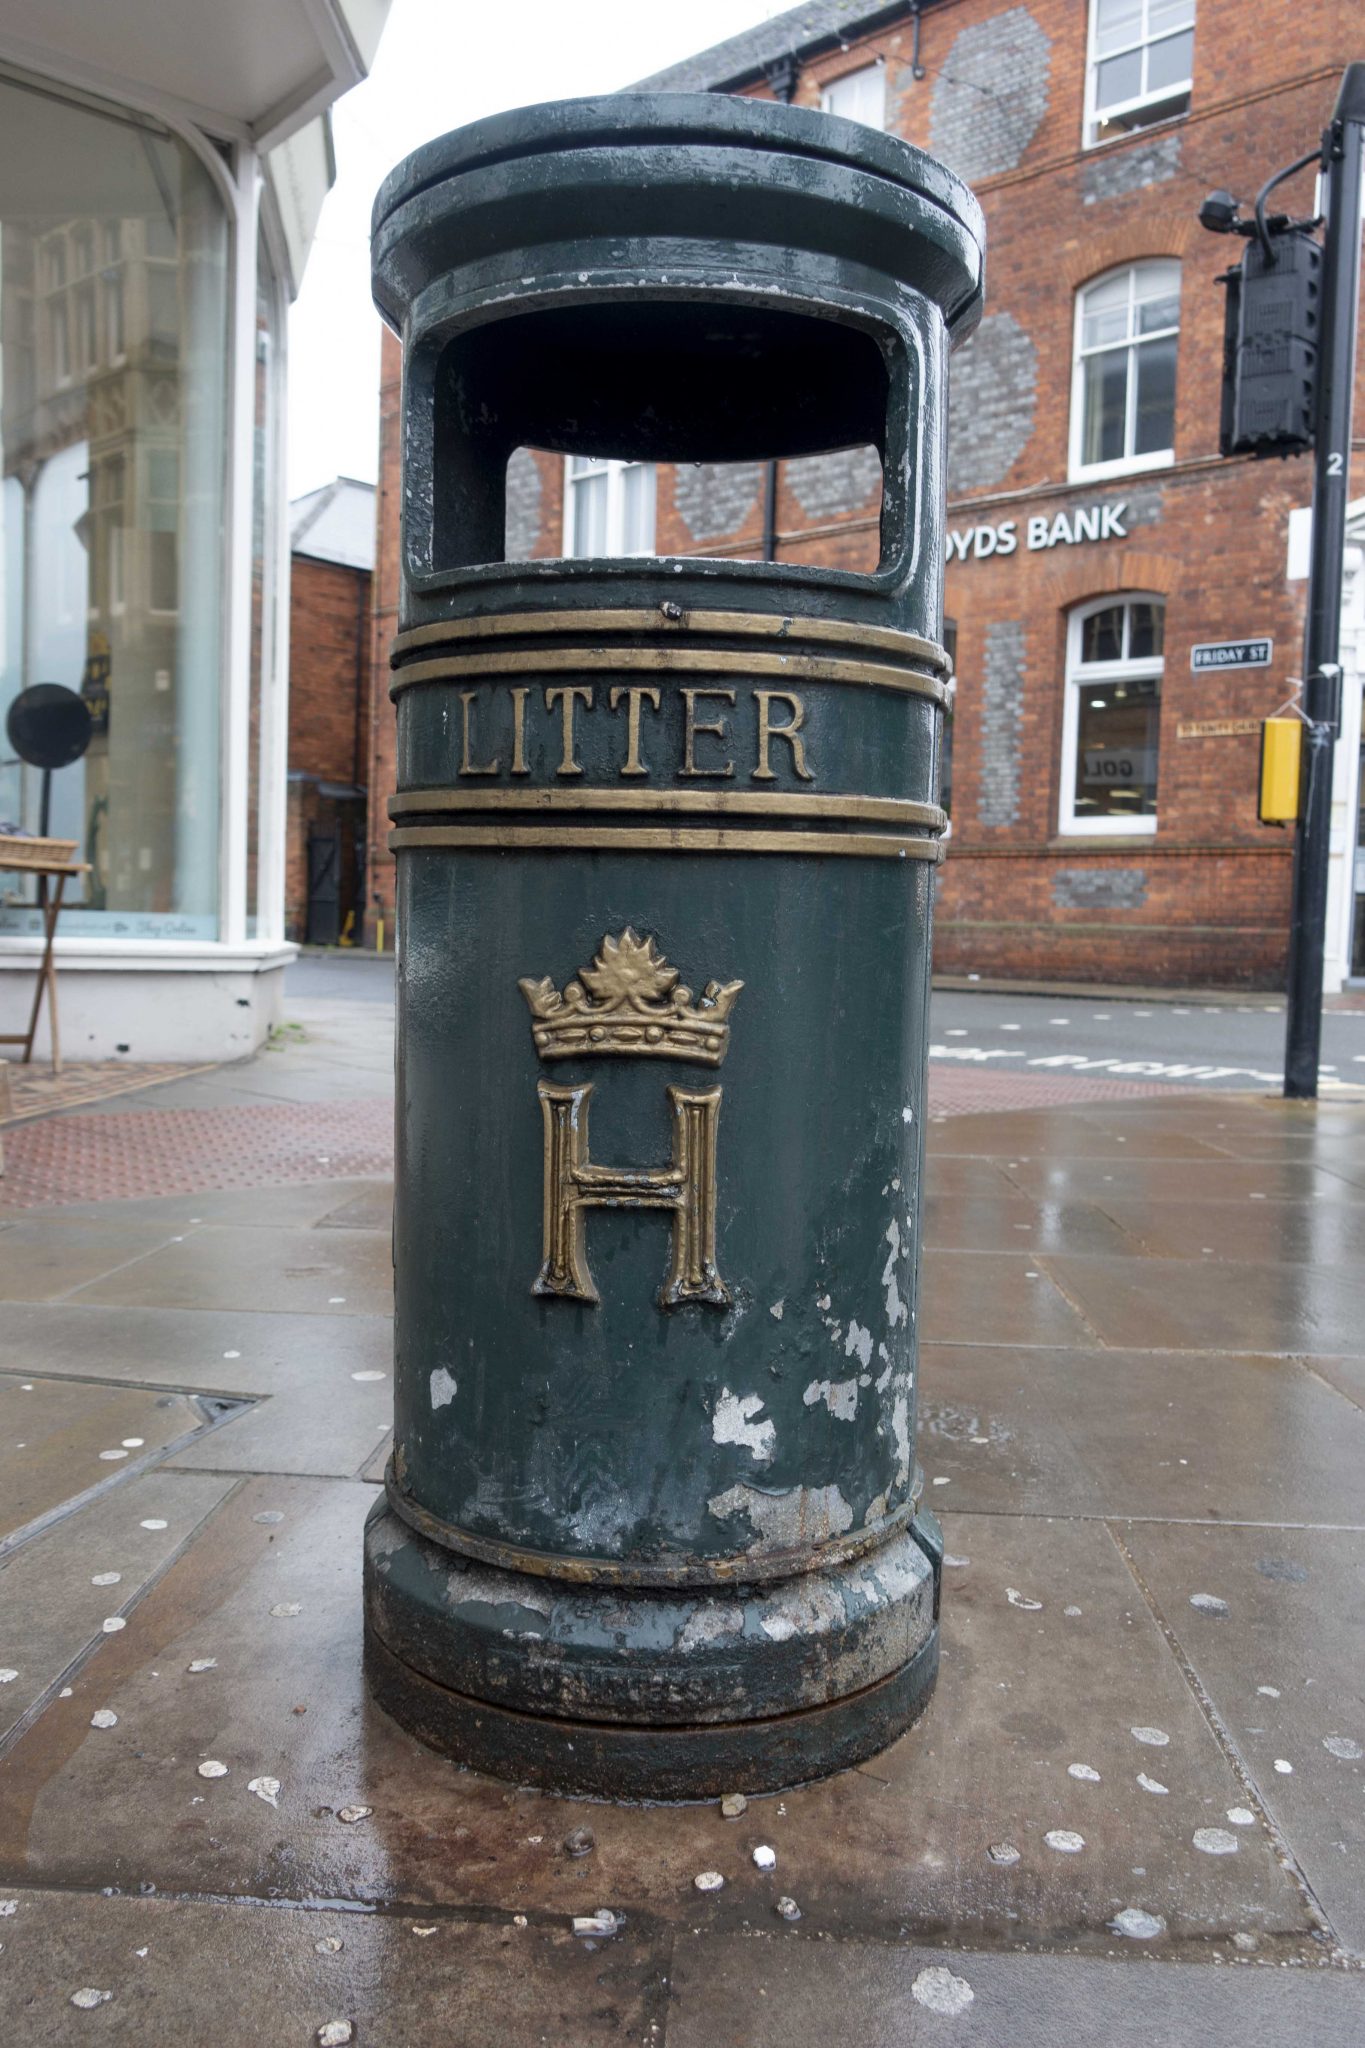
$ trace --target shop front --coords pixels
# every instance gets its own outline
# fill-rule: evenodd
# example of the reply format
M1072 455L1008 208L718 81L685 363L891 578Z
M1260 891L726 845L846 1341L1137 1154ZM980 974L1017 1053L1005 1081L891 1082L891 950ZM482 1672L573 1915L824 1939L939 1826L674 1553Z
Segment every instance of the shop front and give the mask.
M89 10L89 34L11 61L0 32L0 733L11 701L38 682L78 691L92 715L86 754L52 778L48 831L73 845L85 874L68 889L57 948L63 1039L68 1057L146 1060L239 1057L261 1043L279 1012L284 968L283 899L288 560L282 465L285 314L332 170L324 106L362 74L383 14L373 7L246 6L214 36L199 0L183 0L138 38L131 8L126 44L145 71L89 85L102 50L98 10ZM270 72L271 37L299 65L296 30L319 11L363 33L334 65L329 89L286 110L253 106L249 82ZM0 872L0 1034L27 1013L42 927L35 881ZM42 777L0 741L0 829L39 830ZM173 45L206 37L200 72Z

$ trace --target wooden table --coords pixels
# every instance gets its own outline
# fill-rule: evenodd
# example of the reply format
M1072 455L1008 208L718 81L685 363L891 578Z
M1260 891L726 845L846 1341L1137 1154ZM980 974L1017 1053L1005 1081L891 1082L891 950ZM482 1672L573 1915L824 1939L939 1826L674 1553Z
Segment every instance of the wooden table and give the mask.
M45 991L48 998L50 1038L53 1074L60 1073L61 1065L54 944L57 924L67 879L87 873L90 864L77 862L31 862L0 857L0 872L36 874L40 877L40 908L44 921L44 944L27 1032L0 1036L0 1045L19 1045L23 1047L21 1063L30 1062ZM49 892L46 885L49 879L55 879L55 889Z

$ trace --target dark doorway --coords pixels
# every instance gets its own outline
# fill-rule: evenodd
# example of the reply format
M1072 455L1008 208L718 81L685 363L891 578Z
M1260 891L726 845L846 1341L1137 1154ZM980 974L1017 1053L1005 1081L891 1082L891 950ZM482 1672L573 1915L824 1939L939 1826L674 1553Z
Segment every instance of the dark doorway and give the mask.
M309 944L332 946L337 944L340 936L341 901L341 834L339 825L328 831L311 830L308 841L308 883L306 940Z

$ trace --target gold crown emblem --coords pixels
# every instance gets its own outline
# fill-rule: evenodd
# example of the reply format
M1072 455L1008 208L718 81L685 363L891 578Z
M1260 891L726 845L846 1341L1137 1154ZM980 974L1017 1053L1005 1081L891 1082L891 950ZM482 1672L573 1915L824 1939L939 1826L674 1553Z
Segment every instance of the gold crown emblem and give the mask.
M696 1003L691 990L679 984L679 973L658 951L652 936L643 940L629 927L617 937L605 936L592 966L568 983L561 994L550 977L518 982L532 1014L533 1039L542 1059L611 1054L674 1057L718 1067L728 1050L729 1015L744 983L710 981Z

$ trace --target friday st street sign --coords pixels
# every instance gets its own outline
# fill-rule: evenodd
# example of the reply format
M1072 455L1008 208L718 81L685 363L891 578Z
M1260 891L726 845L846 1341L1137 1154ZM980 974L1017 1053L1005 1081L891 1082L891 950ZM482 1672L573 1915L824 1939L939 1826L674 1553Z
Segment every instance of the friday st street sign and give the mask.
M1190 667L1194 673L1231 669L1267 668L1272 664L1273 640L1269 635L1238 640L1196 644L1191 648Z

